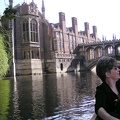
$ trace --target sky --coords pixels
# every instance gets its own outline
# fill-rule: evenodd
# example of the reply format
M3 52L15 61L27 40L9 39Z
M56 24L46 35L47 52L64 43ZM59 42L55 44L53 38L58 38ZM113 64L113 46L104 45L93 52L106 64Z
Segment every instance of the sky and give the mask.
M51 23L58 23L59 21L59 12L64 12L65 14L66 23L66 27L71 27L72 25L71 19L72 17L76 17L78 22L78 30L80 31L84 31L84 22L88 22L89 23L90 33L92 33L92 26L97 26L97 30L98 36L101 40L103 35L104 36L105 36L107 40L112 40L113 36L113 34L115 35L117 39L120 39L120 12L119 14L120 8L120 1L118 0L44 0L45 10L45 16L47 20ZM0 15L2 15L6 7L8 7L9 3L9 0L0 0ZM13 6L19 4L21 5L24 1L28 3L28 4L33 1L31 0L13 0ZM32 0L36 3L39 10L41 13L41 10L42 0Z

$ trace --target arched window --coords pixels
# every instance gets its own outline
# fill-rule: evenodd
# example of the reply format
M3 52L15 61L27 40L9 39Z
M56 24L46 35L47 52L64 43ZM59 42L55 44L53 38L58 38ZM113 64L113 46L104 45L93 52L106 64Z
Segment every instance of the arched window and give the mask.
M31 20L30 24L30 28L31 38L31 42L38 42L38 34L37 30L38 32L37 24L36 20Z
M28 20L24 20L23 23L23 42L28 42L29 40L29 24Z
M110 46L108 48L108 54L112 54L113 52L113 48L114 47Z
M120 53L120 46L118 46L117 51L119 55Z
M90 59L94 59L94 49L90 49Z

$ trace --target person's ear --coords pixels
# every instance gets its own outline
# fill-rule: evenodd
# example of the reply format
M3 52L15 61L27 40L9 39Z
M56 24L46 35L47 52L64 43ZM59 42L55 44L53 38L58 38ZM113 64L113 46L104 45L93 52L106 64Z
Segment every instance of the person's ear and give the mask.
M106 77L110 77L110 72L107 72L105 73Z

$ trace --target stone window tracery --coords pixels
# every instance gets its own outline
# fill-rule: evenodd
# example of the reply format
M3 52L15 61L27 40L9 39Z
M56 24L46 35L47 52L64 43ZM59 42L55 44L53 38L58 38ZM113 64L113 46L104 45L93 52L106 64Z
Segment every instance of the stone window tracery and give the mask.
M28 42L29 40L29 24L28 20L24 20L23 23L23 42Z
M38 42L38 30L37 23L34 19L32 20L31 20L30 24L30 28L31 38L31 42Z

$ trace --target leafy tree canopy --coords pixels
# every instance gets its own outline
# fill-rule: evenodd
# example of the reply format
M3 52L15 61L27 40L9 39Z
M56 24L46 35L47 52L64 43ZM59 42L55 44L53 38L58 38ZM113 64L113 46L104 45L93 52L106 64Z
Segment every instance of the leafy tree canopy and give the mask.
M12 19L16 18L17 9L13 8L11 7L13 6L9 6L8 9L7 7L3 13L4 17L8 20L12 20Z

